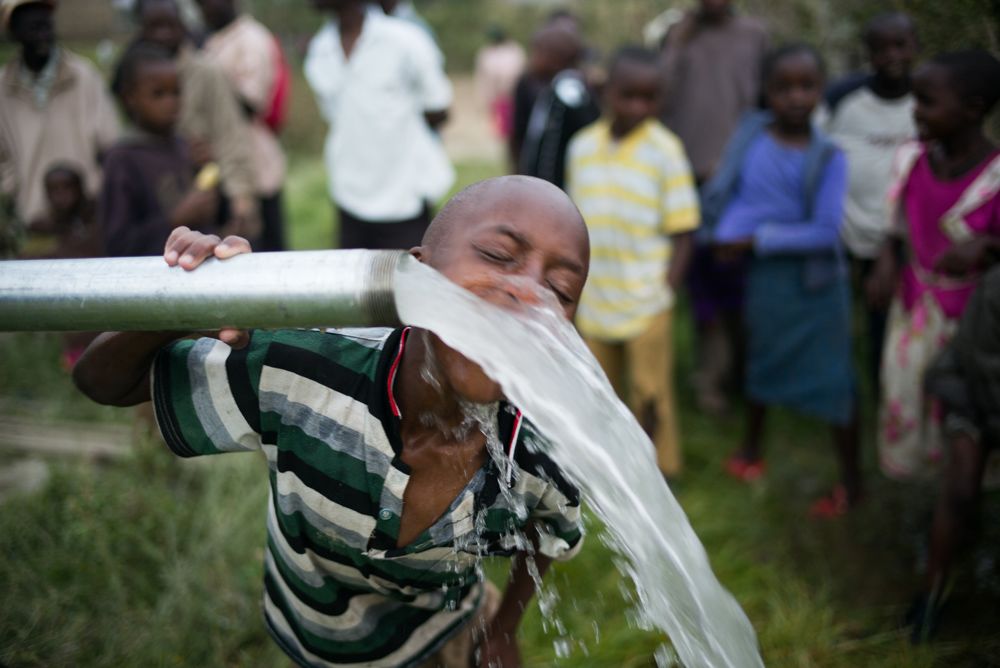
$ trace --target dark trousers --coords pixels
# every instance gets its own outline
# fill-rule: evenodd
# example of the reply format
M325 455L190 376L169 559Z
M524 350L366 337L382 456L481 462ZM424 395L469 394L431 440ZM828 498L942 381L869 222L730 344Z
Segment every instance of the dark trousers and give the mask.
M851 256L852 272L855 293L857 301L863 305L865 324L865 332L868 351L867 361L868 365L867 373L876 395L880 392L881 364L888 319L888 309L876 308L869 305L865 293L865 283L874 270L875 261L867 259Z
M422 211L414 218L397 221L372 221L359 218L338 205L338 212L340 220L339 237L339 249L370 249L407 250L421 244L423 236L431 220L430 206L425 205Z
M260 239L254 250L265 251L282 251L286 249L284 237L284 220L282 202L282 191L278 190L274 195L258 199L260 215L262 224L262 231Z

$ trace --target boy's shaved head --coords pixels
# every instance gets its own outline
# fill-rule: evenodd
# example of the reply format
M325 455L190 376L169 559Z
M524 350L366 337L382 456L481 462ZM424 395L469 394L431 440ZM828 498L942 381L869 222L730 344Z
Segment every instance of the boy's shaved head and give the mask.
M466 228L484 223L495 214L505 211L512 213L525 213L534 219L537 226L546 226L559 231L568 245L577 247L582 257L589 261L589 242L585 224L580 213L565 192L547 181L529 176L512 175L487 179L470 185L451 198L434 219L426 231L422 241L422 247L431 251L448 246L456 237L456 228ZM526 207L534 208L531 212L521 211Z
M572 319L586 279L589 262L589 239L587 229L577 208L561 189L543 180L525 176L505 176L485 180L468 187L452 198L435 218L425 233L422 246L412 249L411 253L453 282L497 305L516 308L546 298L553 299L566 317ZM432 344L444 382L461 397L477 403L497 401L502 395L499 385L487 377L479 367L433 337Z

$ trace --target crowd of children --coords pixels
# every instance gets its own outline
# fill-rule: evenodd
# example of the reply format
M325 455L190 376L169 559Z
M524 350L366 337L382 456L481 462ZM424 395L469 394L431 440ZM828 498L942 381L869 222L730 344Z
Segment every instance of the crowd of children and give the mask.
M655 445L660 472L671 483L683 473L683 448L674 392L674 304L689 293L699 326L698 404L711 413L727 411L725 377L739 377L747 415L743 440L720 466L743 483L765 477L765 422L770 409L787 407L829 427L841 480L809 509L813 517L838 518L863 501L861 377L869 377L878 393L877 439L881 469L893 479L943 477L946 482L932 530L928 584L913 617L921 635L932 626L949 564L975 510L987 455L998 439L996 378L987 373L997 347L983 336L996 312L997 272L986 273L1000 251L1000 153L983 128L1000 99L1000 61L978 49L934 55L920 64L916 25L901 12L876 16L864 30L871 71L828 85L823 56L804 43L769 50L766 32L722 0L703 0L668 33L660 51L625 46L616 52L600 80L576 17L557 11L535 34L519 80L505 71L490 100L499 133L510 140L511 171L551 183L517 177L485 182L456 197L431 223L431 203L455 178L435 133L452 99L441 56L425 26L394 17L407 3L376 11L359 0L315 0L316 8L333 16L311 44L305 70L331 128L326 151L344 246L403 247L460 282L480 269L557 262L581 268L563 277L566 312ZM487 503L488 486L471 487L486 459L480 433L463 430L462 401L500 401L499 390L429 333L404 328L373 339L311 333L254 334L247 349L156 334L101 337L76 373L81 387L100 401L122 405L149 398L148 368L156 360L152 395L168 446L186 456L260 447L280 479L271 487L266 602L268 625L283 649L304 665L399 659L465 666L471 635L458 662L430 657L472 613L501 612L476 629L488 655L516 664L511 632L532 589L523 563L516 563L507 597L500 603L465 563L428 587L407 580L407 565L434 550L462 550L461 541L434 521L470 493L469 504ZM246 59L274 46L263 27L237 13L231 0L200 1L211 32L203 56L192 47L175 0L137 0L138 35L121 55L111 86L129 130L119 135L116 119L88 129L79 165L72 155L21 172L38 182L15 193L32 232L55 236L54 257L160 255L191 270L211 253L223 257L247 249L242 241L197 234L243 235L269 250L282 249L281 196L285 160L273 132L280 126L283 59L248 68ZM50 104L62 75L91 79L93 74L54 46L51 0L3 0L3 25L22 46L22 57L3 74L0 159L19 151L11 115ZM521 454L521 494L532 513L516 521L546 525L536 558L569 556L579 544L579 498L550 462ZM350 646L329 642L330 627L348 623L329 609L319 623L309 613L368 590L372 571L382 580L369 606L381 619ZM367 475L342 464L309 460L318 420L362 436L334 459L367 458ZM307 515L319 479L351 490L327 516ZM359 572L313 582L303 550ZM350 401L291 411L306 386ZM405 409L414 405L457 425L447 438ZM516 444L522 417L504 408L496 417L502 437ZM442 362L435 392L417 362L435 355ZM718 100L701 81L734 78ZM437 480L432 472L457 451L465 458ZM559 211L556 219L535 225L532 206ZM86 340L68 342L68 366L74 364ZM521 497L492 495L498 514ZM265 393L274 404L266 415L255 407ZM868 363L862 375L855 367L856 346ZM190 408L191 391L213 410ZM391 640L372 632L397 623ZM376 417L358 421L355 403ZM509 554L499 537L487 550ZM530 275L547 288L552 277Z

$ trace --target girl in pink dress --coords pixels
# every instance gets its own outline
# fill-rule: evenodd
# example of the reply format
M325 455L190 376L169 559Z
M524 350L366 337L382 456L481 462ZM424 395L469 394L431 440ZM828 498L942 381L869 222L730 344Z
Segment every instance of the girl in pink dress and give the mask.
M1000 250L1000 153L983 132L983 121L1000 99L1000 62L983 50L942 54L915 71L913 85L916 101L914 116L922 143L904 147L896 158L897 182L890 195L894 203L893 235L883 250L869 287L872 298L893 299L883 361L883 381L878 440L881 468L894 479L930 476L941 453L940 410L923 396L923 376L926 368L951 337L989 254Z

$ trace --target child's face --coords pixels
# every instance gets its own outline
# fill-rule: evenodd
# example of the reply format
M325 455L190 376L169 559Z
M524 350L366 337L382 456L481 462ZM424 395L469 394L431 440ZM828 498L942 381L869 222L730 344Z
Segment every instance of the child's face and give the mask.
M616 137L625 136L641 123L654 115L657 107L659 91L659 78L657 68L650 64L632 61L623 61L617 65L608 86L607 103L611 118L612 132Z
M908 77L917 54L918 50L916 39L911 26L901 20L884 26L869 36L868 43L869 56L872 67L877 76L887 81L901 81Z
M416 248L413 253L452 281L494 304L513 309L538 301L538 288L553 294L568 320L573 317L586 278L589 261L589 242L586 229L579 214L567 197L548 184L525 181L507 182L476 193L477 200L465 206L443 240L431 247ZM436 336L431 338L434 353L447 385L461 398L478 404L502 399L502 389L477 365L445 345Z
M175 3L168 0L160 0L155 2L147 2L142 12L141 21L141 36L143 40L159 45L172 53L176 53L185 39L185 30Z
M158 135L168 135L172 134L180 115L180 86L176 65L169 61L144 63L136 73L135 81L124 97L125 106L132 121L143 130Z
M79 177L67 171L60 170L52 172L45 177L45 190L51 212L55 218L62 219L72 215L81 206L83 195Z
M770 109L781 124L796 128L809 126L811 115L821 99L823 84L822 72L814 56L806 52L790 54L776 62L766 84L766 93Z
M913 90L915 99L914 116L919 138L924 141L946 139L954 135L976 121L975 114L971 112L959 92L953 84L951 73L944 67L931 62L916 69L913 78Z

